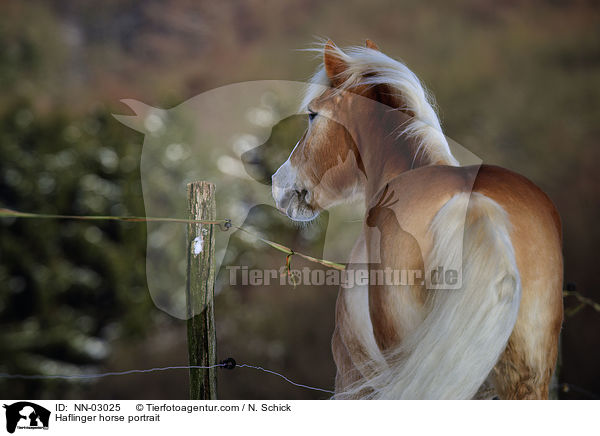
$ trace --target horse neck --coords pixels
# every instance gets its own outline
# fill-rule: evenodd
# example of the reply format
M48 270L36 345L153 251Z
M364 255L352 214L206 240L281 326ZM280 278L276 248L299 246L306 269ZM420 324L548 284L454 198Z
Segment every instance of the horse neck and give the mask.
M376 194L384 188L386 184L404 172L422 166L437 164L431 161L427 154L419 152L419 156L415 157L419 147L416 139L410 138L403 134L399 136L403 123L409 120L409 116L394 110L392 113L374 115L369 122L361 124L357 133L359 151L366 174L365 199L367 206Z

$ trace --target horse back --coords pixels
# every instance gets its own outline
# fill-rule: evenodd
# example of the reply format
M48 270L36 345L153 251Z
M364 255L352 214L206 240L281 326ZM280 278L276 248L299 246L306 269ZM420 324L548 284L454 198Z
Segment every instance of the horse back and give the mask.
M532 218L536 218L539 225L548 225L553 228L558 239L562 241L562 229L560 217L555 206L545 192L524 176L501 167L489 165L482 165L477 173L473 187L473 192L479 192L493 199L503 206L508 212L512 211L517 215L527 215ZM464 168L472 172L469 166Z

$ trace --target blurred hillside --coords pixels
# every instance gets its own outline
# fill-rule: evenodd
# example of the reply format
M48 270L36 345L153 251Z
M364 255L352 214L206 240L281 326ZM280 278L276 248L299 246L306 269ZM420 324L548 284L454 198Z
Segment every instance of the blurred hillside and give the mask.
M501 165L524 174L542 187L557 205L564 223L565 282L574 282L583 294L600 302L600 291L595 273L596 247L600 240L599 170L600 102L600 8L597 2L564 0L519 2L513 0L413 1L246 1L218 2L178 0L157 1L107 0L97 5L74 0L2 1L0 8L0 206L35 212L87 214L145 214L138 169L143 137L112 119L110 113L130 113L118 100L131 97L167 109L209 89L235 82L268 79L306 80L319 62L300 50L319 37L331 37L338 45L363 44L366 37L374 40L390 56L404 60L435 94L446 134L488 162ZM51 373L130 369L186 362L185 325L154 308L145 283L146 231L142 224L1 220L0 225L0 372ZM216 301L220 354L285 372L293 381L330 388L335 373L329 349L336 289L222 289ZM186 372L104 379L96 383L0 381L0 392L4 398L186 398ZM585 307L564 322L561 380L600 393L600 315ZM220 379L221 398L322 398L318 393L299 390L263 374L233 372ZM312 228L298 228L259 209L271 225L271 234L290 246L318 251L326 217ZM271 265L283 262L277 252L233 238L230 262ZM298 134L291 127L278 146L290 149ZM586 398L585 393L567 392L563 398ZM567 308L577 303L566 299Z

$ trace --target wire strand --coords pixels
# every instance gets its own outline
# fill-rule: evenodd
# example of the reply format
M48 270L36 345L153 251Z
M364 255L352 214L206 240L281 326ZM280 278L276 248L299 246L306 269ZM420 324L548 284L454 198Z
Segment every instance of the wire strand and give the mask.
M84 380L97 379L112 376L119 376L142 373L142 374L172 370L189 369L210 369L227 366L223 363L208 366L188 365L160 367L145 369L135 369L124 371L117 371L93 374L50 375L44 375L40 374L32 375L18 374L0 373L0 378L9 379L38 380L51 380L55 379L68 380ZM235 368L248 368L257 370L280 377L288 383L294 386L311 390L334 394L334 391L294 382L284 375L275 371L263 368L263 367L246 364L238 364Z
M117 372L109 372L93 374L83 374L61 375L34 375L16 374L0 373L0 378L11 379L25 379L29 380L46 379L96 379L111 376L117 376L128 375L138 373L148 373L160 371L164 371L178 369L210 369L225 366L222 364L215 364L217 365L205 366L199 366L195 365L185 366L180 366L158 367L146 369L135 369Z
M239 226L232 225L231 219L203 220L197 220L163 217L113 216L87 216L73 215L51 214L42 214L23 212L5 208L0 208L0 218L22 218L45 219L60 219L90 221L97 220L117 221L126 222L160 222L217 225L224 231L226 231L233 227L252 236L275 249L279 250L289 256L297 255L309 261L340 270L345 270L345 265L327 260L313 257L302 253L296 252L290 248L276 242L266 239ZM289 270L289 261L288 263L288 272Z
M245 368L249 368L262 371L271 374L275 375L283 379L287 382L295 386L307 389L333 394L336 392L329 390L321 388L313 387L295 382L291 380L282 374L271 370L266 369L262 367L245 364L241 364L236 367Z

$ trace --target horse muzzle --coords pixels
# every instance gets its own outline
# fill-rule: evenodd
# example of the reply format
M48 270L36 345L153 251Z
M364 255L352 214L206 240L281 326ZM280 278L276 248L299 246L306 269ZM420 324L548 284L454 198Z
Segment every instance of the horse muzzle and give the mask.
M277 209L284 213L291 219L297 221L310 221L319 215L319 211L310 204L312 199L312 193L308 190L300 186L296 182L295 171L291 166L288 161L282 165L272 177L272 193Z

